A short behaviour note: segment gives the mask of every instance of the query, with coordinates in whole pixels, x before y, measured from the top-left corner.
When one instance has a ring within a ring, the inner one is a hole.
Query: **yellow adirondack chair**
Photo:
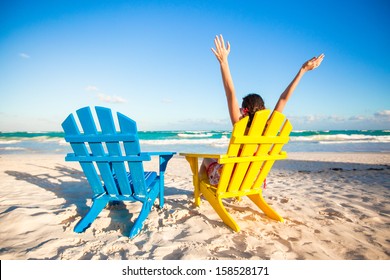
[[[234,125],[227,153],[222,155],[216,154],[201,154],[181,153],[189,163],[193,174],[193,178],[195,205],[200,207],[200,195],[202,194],[218,214],[225,224],[232,228],[235,231],[240,231],[240,227],[226,210],[222,202],[222,199],[247,196],[270,218],[282,222],[285,220],[273,209],[267,204],[262,195],[262,185],[265,179],[272,167],[275,161],[287,158],[287,153],[282,150],[283,145],[288,142],[292,126],[282,113],[274,112],[269,119],[270,110],[260,110],[256,114],[248,131],[247,127],[248,117],[242,119]],[[198,162],[200,158],[216,158],[220,164],[223,164],[220,180],[217,186],[210,185],[208,178],[199,178],[199,173]]]

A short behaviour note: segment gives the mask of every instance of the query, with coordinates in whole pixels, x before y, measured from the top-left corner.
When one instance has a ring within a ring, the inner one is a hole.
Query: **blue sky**
[[[215,35],[222,34],[231,44],[230,65],[239,101],[248,93],[255,92],[263,96],[268,108],[273,108],[279,96],[306,60],[321,53],[326,55],[322,65],[304,76],[284,112],[292,121],[295,129],[390,129],[390,5],[388,1],[219,1],[185,1],[21,1],[1,0],[0,5],[0,131],[60,131],[62,122],[69,113],[83,106],[105,106],[121,112],[136,120],[140,130],[174,130],[231,129],[218,63],[211,51]]]

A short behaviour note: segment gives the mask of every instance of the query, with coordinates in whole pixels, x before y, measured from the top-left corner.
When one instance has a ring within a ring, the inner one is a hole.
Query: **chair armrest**
[[[191,170],[193,174],[193,179],[195,183],[193,184],[197,185],[198,179],[199,169],[198,162],[199,158],[211,158],[219,160],[219,159],[223,157],[223,155],[217,154],[205,154],[185,153],[181,153],[178,155],[184,156],[190,165]]]
[[[152,156],[172,156],[176,154],[176,152],[145,152]]]
[[[187,158],[210,158],[219,159],[223,157],[223,155],[219,154],[204,154],[188,153],[180,153],[179,155],[183,156]]]
[[[146,152],[148,155],[153,156],[159,156],[159,168],[160,176],[162,176],[163,177],[167,167],[168,161],[177,153],[175,152]]]

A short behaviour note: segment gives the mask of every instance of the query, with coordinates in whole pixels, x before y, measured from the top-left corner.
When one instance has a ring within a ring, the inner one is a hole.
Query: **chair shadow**
[[[77,169],[71,168],[62,165],[58,165],[52,168],[44,166],[39,166],[40,168],[47,169],[49,171],[38,174],[33,174],[12,170],[5,171],[6,174],[13,177],[17,180],[24,181],[37,186],[47,191],[54,193],[56,197],[65,199],[65,201],[60,209],[54,213],[58,213],[65,209],[74,205],[76,206],[76,212],[81,218],[85,216],[90,209],[90,208],[87,204],[87,200],[93,198],[93,193],[83,172]],[[118,205],[109,205],[105,207],[114,211],[110,211],[111,222],[108,228],[114,227],[118,224],[116,222],[119,218],[124,220],[124,215],[130,221],[133,214],[129,213],[129,211],[122,211],[127,208]],[[127,226],[121,227],[121,233],[125,235],[130,233],[131,224],[127,231]],[[0,214],[6,213],[18,208],[18,206],[11,206]],[[52,175],[52,173],[59,173],[59,175]],[[68,219],[73,221],[72,217]]]
[[[165,185],[165,190],[164,192],[165,196],[178,195],[194,196],[193,195],[193,191],[191,191],[174,187]]]
[[[38,174],[32,174],[25,172],[10,170],[5,171],[6,174],[15,178],[15,180],[24,181],[37,186],[47,191],[54,193],[56,197],[65,199],[63,205],[56,213],[58,213],[67,208],[72,206],[76,206],[76,212],[79,217],[84,217],[91,208],[87,205],[87,200],[93,198],[93,193],[83,172],[77,169],[67,167],[63,165],[57,165],[52,168],[47,166],[33,165],[49,171]],[[130,221],[134,216],[138,216],[139,212],[135,213],[131,213],[126,207],[125,202],[116,202],[107,205],[106,209],[110,210],[109,215],[111,222],[106,229],[118,228],[123,236],[129,236],[132,227],[134,223]],[[180,195],[190,196],[193,192],[177,188],[165,186],[165,196]],[[12,211],[20,207],[15,205],[9,207],[0,214],[4,214]],[[69,220],[73,221],[75,217],[71,217]],[[128,223],[123,224],[123,221],[128,221]],[[157,204],[158,198],[154,204]]]
[[[25,181],[31,184],[33,184],[45,190],[52,192],[59,198],[63,198],[65,201],[63,205],[64,209],[72,205],[76,205],[76,210],[79,215],[85,214],[89,208],[86,204],[86,199],[92,197],[92,192],[85,177],[84,177],[82,172],[76,169],[66,167],[58,164],[55,168],[50,168],[43,166],[38,167],[50,170],[46,173],[36,174],[32,174],[25,172],[10,170],[5,171],[6,174],[13,177],[17,180]],[[52,175],[53,171],[60,173],[59,175]],[[66,178],[71,178],[71,181],[64,179]]]

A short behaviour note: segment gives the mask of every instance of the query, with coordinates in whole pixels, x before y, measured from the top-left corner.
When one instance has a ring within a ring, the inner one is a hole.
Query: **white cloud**
[[[365,121],[384,122],[390,122],[390,110],[382,110],[384,111],[377,112],[372,115],[366,116],[359,115],[350,117],[349,120],[358,122]]]
[[[381,111],[374,114],[374,118],[377,120],[382,121],[390,121],[390,110],[383,110],[385,111]]]
[[[340,123],[350,121],[356,122],[371,121],[378,121],[382,122],[385,121],[390,121],[390,110],[382,110],[384,111],[377,112],[372,115],[359,115],[347,117],[335,115],[317,115],[295,116],[289,116],[290,120],[298,121],[302,123],[310,123],[325,122],[329,122]]]
[[[359,115],[357,116],[352,116],[347,120],[354,121],[364,121],[368,118],[365,116]]]
[[[296,121],[302,123],[316,123],[320,122],[337,121],[342,121],[345,119],[341,117],[333,115],[308,115],[304,116],[288,116],[290,120]]]
[[[84,89],[87,91],[98,91],[98,88],[95,86],[89,85]]]
[[[31,56],[25,53],[19,53],[19,57],[20,57],[24,59],[29,59],[30,57]]]
[[[86,91],[95,93],[97,98],[101,101],[108,103],[125,103],[128,101],[123,98],[119,96],[114,96],[103,94],[105,93],[100,92],[99,88],[93,85],[89,85],[85,87],[85,89]]]
[[[99,93],[97,96],[99,99],[100,100],[107,103],[126,103],[127,101],[123,98],[119,96],[112,96],[106,95],[102,93]]]
[[[317,115],[295,116],[288,116],[295,128],[304,129],[386,129],[390,127],[390,110],[384,110],[368,115],[341,116],[337,115]]]
[[[224,118],[226,119],[218,119],[196,118],[187,118],[185,119],[180,119],[176,121],[172,122],[169,122],[168,127],[171,127],[166,129],[172,129],[172,128],[180,130],[183,129],[206,130],[210,130],[208,129],[217,130],[230,130],[231,128],[231,123],[230,119]]]
[[[173,100],[169,98],[165,98],[161,100],[161,103],[166,104],[172,104],[173,102]]]

